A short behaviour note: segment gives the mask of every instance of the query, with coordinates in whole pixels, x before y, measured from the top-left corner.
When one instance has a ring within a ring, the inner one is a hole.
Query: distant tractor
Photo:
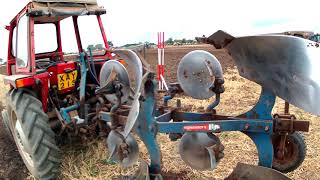
[[[281,34],[295,36],[310,40],[316,42],[320,42],[320,34],[317,34],[311,31],[287,31]]]
[[[5,83],[10,85],[10,90],[7,94],[7,101],[6,108],[2,113],[4,123],[7,130],[13,138],[18,148],[20,154],[29,171],[38,179],[55,179],[59,173],[60,153],[56,140],[63,142],[69,137],[81,137],[86,138],[92,135],[106,134],[108,130],[105,122],[100,121],[96,112],[102,109],[109,109],[104,105],[113,97],[112,93],[107,97],[102,93],[97,96],[96,90],[105,83],[107,76],[101,77],[100,71],[108,61],[110,66],[123,67],[120,62],[112,58],[102,21],[100,16],[106,13],[105,9],[97,5],[96,0],[34,0],[26,5],[12,20],[6,28],[9,32],[7,68],[7,75],[4,79]],[[65,44],[70,44],[71,38],[75,39],[74,45],[78,51],[75,55],[67,55],[64,51]],[[92,44],[100,44],[100,48],[95,51],[83,49]],[[119,83],[117,88],[122,88]],[[68,33],[62,34],[63,30]]]
[[[320,34],[316,34],[312,36],[308,39],[315,42],[318,42],[319,44],[320,40]]]

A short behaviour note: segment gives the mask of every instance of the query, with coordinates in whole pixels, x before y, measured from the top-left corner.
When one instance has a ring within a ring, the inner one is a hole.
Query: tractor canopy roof
[[[26,6],[27,10],[27,12],[26,10],[28,16],[35,17],[35,21],[38,22],[53,22],[61,20],[70,16],[94,15],[98,15],[105,14],[106,10],[102,7],[98,5],[96,0],[33,0]]]

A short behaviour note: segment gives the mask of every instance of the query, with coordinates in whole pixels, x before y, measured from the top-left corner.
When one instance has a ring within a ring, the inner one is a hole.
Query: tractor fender
[[[7,76],[4,79],[4,83],[9,85],[11,86],[11,90],[14,89],[22,89],[35,97],[37,97],[42,103],[42,107],[45,113],[48,109],[48,101],[49,81],[49,72],[44,72],[46,73],[42,73],[34,75],[22,74],[18,74]]]

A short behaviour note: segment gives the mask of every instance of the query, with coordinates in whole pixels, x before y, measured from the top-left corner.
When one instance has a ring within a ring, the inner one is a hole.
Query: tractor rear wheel
[[[283,173],[287,173],[293,171],[299,167],[301,165],[305,158],[306,154],[306,143],[305,143],[303,135],[300,133],[296,132],[286,136],[285,141],[284,151],[279,151],[279,146],[281,139],[281,135],[277,135],[277,134],[273,135],[272,140],[272,141],[274,148],[274,154],[272,168],[277,170]]]
[[[55,141],[55,134],[50,128],[48,121],[48,116],[42,111],[42,103],[38,99],[22,90],[14,90],[9,93],[7,97],[7,103],[10,129],[20,154],[26,166],[33,176],[38,179],[56,179],[58,174],[60,159],[60,152]]]
[[[13,140],[13,138],[9,123],[10,122],[9,120],[8,111],[6,110],[2,110],[2,122],[8,136],[10,140]]]

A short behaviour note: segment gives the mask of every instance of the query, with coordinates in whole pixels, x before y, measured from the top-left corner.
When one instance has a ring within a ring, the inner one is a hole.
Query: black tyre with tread
[[[1,113],[2,117],[2,122],[7,134],[8,134],[9,138],[9,139],[13,141],[14,140],[12,134],[9,123],[9,119],[8,112],[5,108]]]
[[[48,117],[42,110],[42,103],[38,99],[21,89],[10,91],[7,97],[7,108],[10,121],[9,125],[20,154],[25,164],[32,175],[38,179],[56,179],[59,173],[60,157],[60,151],[56,144],[54,132],[50,129]]]
[[[291,172],[298,168],[303,162],[306,156],[306,145],[303,134],[299,132],[295,132],[293,133],[288,135],[286,139],[284,158],[282,159],[277,158],[276,152],[277,152],[275,148],[274,153],[274,158],[272,166],[272,168],[279,171],[283,173],[286,173]],[[273,134],[272,140],[274,147],[277,147],[278,143],[279,143],[280,135],[275,134],[274,136]]]

